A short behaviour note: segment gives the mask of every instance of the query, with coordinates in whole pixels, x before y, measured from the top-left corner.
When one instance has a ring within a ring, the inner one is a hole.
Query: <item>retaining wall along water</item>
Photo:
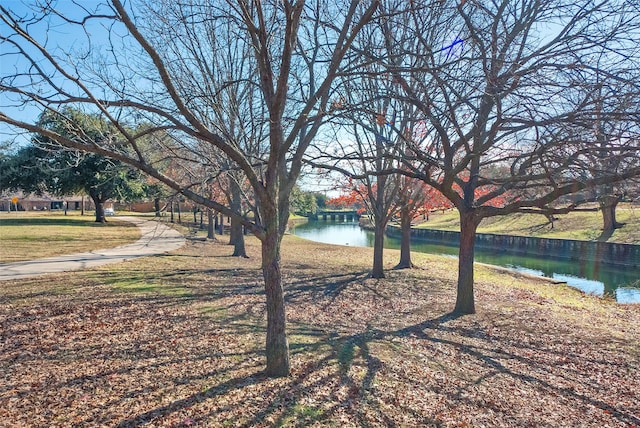
[[[569,260],[597,261],[608,264],[635,267],[640,267],[640,245],[604,242],[543,238],[492,234],[478,233],[475,240],[476,246],[517,254],[560,257]],[[458,245],[460,232],[412,228],[411,237],[433,243],[442,243],[452,245]],[[387,235],[395,237],[401,237],[401,227],[390,225],[387,229]]]

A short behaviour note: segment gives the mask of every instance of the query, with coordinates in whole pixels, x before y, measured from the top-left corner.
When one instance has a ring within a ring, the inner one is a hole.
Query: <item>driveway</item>
[[[112,248],[76,254],[58,256],[14,263],[0,264],[0,281],[31,277],[51,273],[56,273],[91,268],[108,264],[116,263],[140,257],[162,254],[180,248],[185,242],[184,237],[178,232],[164,224],[135,217],[122,216],[117,218],[136,224],[141,230],[141,238],[134,243]]]

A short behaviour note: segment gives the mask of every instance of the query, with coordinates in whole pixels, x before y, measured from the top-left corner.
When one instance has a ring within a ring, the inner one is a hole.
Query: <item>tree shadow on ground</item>
[[[402,311],[395,315],[405,324],[391,328],[382,319],[362,325],[349,317],[322,321],[303,316],[307,307],[329,308],[340,298],[351,304],[342,310],[349,311],[361,304],[350,293],[387,301],[409,297],[384,294],[386,282],[368,281],[368,270],[322,274],[310,267],[294,279],[286,282],[287,302],[298,315],[289,322],[290,351],[295,358],[292,377],[272,380],[263,375],[264,355],[260,341],[264,334],[264,302],[260,271],[255,267],[215,269],[174,269],[170,266],[150,272],[132,268],[110,273],[100,272],[94,280],[146,282],[156,285],[158,291],[134,295],[119,293],[109,301],[103,293],[92,297],[76,296],[85,300],[75,306],[66,300],[45,309],[58,320],[58,334],[86,334],[76,330],[109,315],[112,329],[101,337],[114,341],[107,353],[102,342],[89,343],[69,341],[69,346],[58,350],[43,348],[39,354],[19,353],[20,362],[33,367],[49,358],[52,363],[68,364],[70,358],[95,358],[118,361],[120,365],[94,373],[88,370],[47,385],[45,394],[67,389],[84,390],[98,389],[121,376],[132,379],[132,383],[109,404],[124,407],[135,401],[141,410],[129,410],[128,415],[115,418],[118,427],[141,426],[179,420],[171,426],[205,425],[225,422],[237,426],[310,424],[347,414],[355,425],[402,426],[392,413],[405,415],[413,425],[430,426],[446,425],[448,421],[399,395],[414,390],[451,407],[489,408],[501,422],[527,423],[497,403],[483,402],[471,394],[476,387],[500,379],[516,388],[533,388],[572,405],[594,408],[611,415],[620,424],[637,425],[640,420],[620,404],[612,405],[595,393],[588,374],[580,369],[593,366],[601,370],[625,370],[624,363],[581,355],[579,342],[570,353],[550,347],[546,337],[523,338],[493,331],[474,316],[461,316],[430,307],[420,322],[406,322]],[[476,367],[459,377],[447,372],[445,380],[430,380],[411,368],[453,367],[456,363]],[[37,331],[37,317],[27,310],[25,317],[14,321],[24,332]],[[223,311],[211,317],[192,311],[190,304],[219,306]],[[162,287],[181,287],[190,291],[188,298],[162,293]],[[175,391],[175,397],[159,402],[150,399],[165,390]],[[156,383],[137,384],[139,374],[158,378]],[[420,299],[439,294],[439,289],[423,288]],[[126,324],[128,315],[145,322],[134,326]],[[158,345],[165,337],[175,338],[177,342]],[[616,344],[612,338],[602,348],[607,349]],[[408,283],[402,290],[415,292]],[[332,307],[333,313],[343,315],[342,311]],[[87,425],[97,421],[86,416]],[[400,385],[389,391],[388,385]],[[113,425],[113,420],[101,423]]]
[[[300,297],[304,297],[308,293],[334,299],[338,297],[340,293],[347,289],[350,285],[358,283],[367,278],[369,274],[368,270],[346,273],[338,273],[319,276],[314,274],[299,280],[291,281],[287,281],[286,286],[286,295],[285,299],[288,301],[293,301]]]
[[[371,418],[392,427],[398,424],[385,413],[388,406],[399,406],[402,412],[411,415],[412,420],[424,426],[437,426],[445,423],[434,416],[423,413],[409,405],[396,402],[378,391],[375,382],[381,369],[386,371],[394,369],[370,347],[377,342],[409,337],[429,345],[446,346],[466,355],[487,368],[487,373],[445,394],[448,401],[466,403],[465,390],[496,376],[506,376],[514,382],[532,385],[554,395],[601,409],[622,423],[637,424],[638,418],[632,414],[580,392],[575,388],[563,388],[544,379],[545,366],[537,363],[535,358],[522,356],[549,351],[538,346],[521,346],[522,353],[506,352],[494,349],[482,329],[449,327],[448,323],[460,319],[459,315],[449,313],[397,330],[373,329],[353,335],[341,336],[334,334],[327,334],[316,328],[308,331],[317,341],[311,345],[317,356],[291,377],[279,383],[277,392],[271,397],[271,402],[263,404],[261,409],[242,422],[239,426],[254,426],[268,420],[275,426],[285,425],[294,420],[297,425],[331,419],[338,412],[350,407],[355,423],[365,426],[370,424]],[[206,400],[213,400],[234,390],[239,393],[246,392],[243,402],[258,403],[262,398],[250,393],[253,387],[259,388],[273,382],[259,371],[255,370],[246,376],[234,377],[203,391],[150,410],[118,423],[118,427],[139,426],[191,407]],[[331,400],[328,405],[315,407],[305,404],[303,398],[327,389]],[[199,415],[195,421],[204,422],[214,420],[222,413],[229,411],[234,406],[230,404],[208,413]],[[515,360],[530,368],[527,372],[513,370],[501,362]],[[450,340],[439,338],[435,333],[442,331],[458,333],[460,340]],[[408,390],[417,380],[405,372],[404,377],[397,378]],[[463,338],[483,338],[480,345],[469,345]],[[497,406],[492,411],[504,413],[505,409]],[[357,375],[351,371],[357,359]],[[329,352],[317,352],[326,348]],[[304,333],[298,329],[297,334]]]
[[[230,379],[204,391],[170,403],[164,406],[158,407],[130,418],[121,421],[115,426],[119,428],[143,426],[148,424],[153,421],[184,409],[189,408],[196,404],[228,393],[233,389],[240,389],[244,387],[258,383],[266,377],[260,373],[256,371],[253,375]]]

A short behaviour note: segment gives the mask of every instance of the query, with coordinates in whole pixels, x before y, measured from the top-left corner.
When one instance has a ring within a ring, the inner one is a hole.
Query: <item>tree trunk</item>
[[[230,233],[230,237],[229,244],[234,246],[234,251],[232,256],[243,257],[247,257],[246,253],[244,236],[243,231],[243,226],[237,218],[232,217],[231,220]]]
[[[476,231],[480,221],[472,210],[465,212],[460,212],[460,226],[459,261],[457,291],[457,297],[454,312],[460,314],[471,314],[475,313],[474,291],[474,255]]]
[[[173,223],[174,223],[174,203],[172,199],[170,202],[170,222]]]
[[[207,238],[210,239],[215,239],[215,229],[214,216],[217,220],[217,216],[216,215],[215,217],[212,209],[207,209],[208,222],[207,229]]]
[[[374,247],[373,266],[371,274],[371,278],[385,278],[383,262],[384,242],[384,235],[386,226],[385,222],[375,218],[374,241]]]
[[[232,216],[230,223],[230,237],[229,244],[234,246],[234,251],[232,256],[243,257],[247,257],[246,253],[244,236],[243,233],[243,227],[240,221],[236,218]],[[241,199],[242,197],[240,188],[235,179],[230,179],[229,182],[231,193],[230,208],[235,212],[241,212]]]
[[[616,221],[616,207],[620,200],[620,196],[616,195],[606,195],[599,198],[599,203],[603,216],[603,232],[611,232],[617,228],[621,227],[621,224]]]
[[[411,261],[411,220],[412,220],[410,211],[405,206],[400,210],[401,220],[401,237],[400,260],[396,268],[397,269],[411,268],[413,265]]]
[[[81,216],[84,216],[85,214],[85,207],[84,194],[81,198]]]
[[[103,223],[107,222],[105,215],[104,210],[103,202],[98,199],[94,199],[94,203],[96,208],[95,212],[95,216],[96,216],[95,222]]]
[[[220,235],[224,235],[224,217],[222,213],[221,213],[219,217],[218,228],[219,226],[219,233]]]
[[[105,198],[101,197],[99,193],[95,191],[91,190],[88,193],[94,203],[95,209],[95,218],[96,216],[95,222],[104,223],[107,221],[105,216],[103,203]]]
[[[268,220],[271,224],[267,226],[266,236],[262,243],[262,267],[265,284],[267,311],[267,323],[266,354],[267,362],[266,375],[273,377],[290,376],[289,347],[286,332],[286,319],[284,295],[280,262],[280,240],[276,218]]]
[[[154,205],[155,213],[155,217],[159,217],[161,216],[160,209],[160,199],[156,197],[155,199],[154,197]]]
[[[178,223],[181,224],[181,212],[180,201],[178,201],[177,204],[177,211],[178,219]]]

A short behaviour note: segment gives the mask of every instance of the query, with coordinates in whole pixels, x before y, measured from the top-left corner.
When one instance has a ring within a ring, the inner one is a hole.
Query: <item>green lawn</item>
[[[531,214],[514,214],[506,216],[496,217],[483,220],[478,229],[480,233],[506,234],[565,239],[588,240],[598,239],[602,232],[602,216],[601,212],[575,212],[558,216],[552,227],[544,216]],[[640,243],[640,207],[627,204],[621,204],[616,213],[618,222],[625,223],[623,227],[614,231],[613,235],[606,240],[610,242],[633,243]],[[448,210],[443,212],[431,213],[429,220],[423,222],[415,227],[442,230],[454,230],[459,231],[459,222],[457,210]]]
[[[81,252],[114,247],[136,241],[140,236],[139,229],[130,223],[110,218],[106,224],[95,223],[95,217],[91,215],[81,216],[75,213],[65,216],[64,214],[20,212],[0,212],[0,263],[6,263]]]

